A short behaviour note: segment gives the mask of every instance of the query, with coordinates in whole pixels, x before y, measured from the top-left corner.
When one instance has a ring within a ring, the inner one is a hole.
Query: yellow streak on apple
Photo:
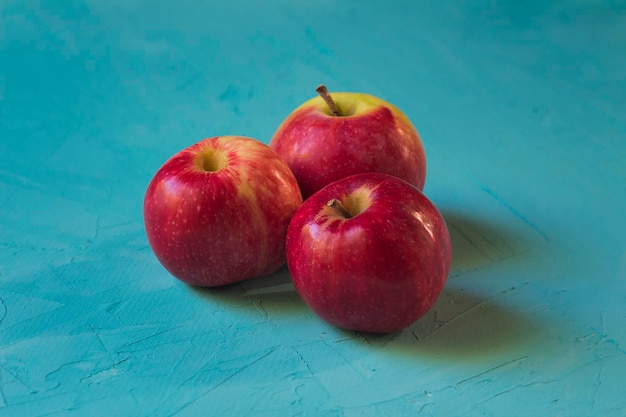
[[[248,183],[248,174],[244,169],[240,173],[240,182],[237,187],[238,194],[238,198],[249,201],[249,206],[253,212],[255,225],[254,226],[254,233],[259,236],[258,241],[263,243],[260,248],[259,260],[257,268],[262,269],[267,261],[268,251],[267,243],[268,239],[268,232],[261,212],[257,204],[257,197]]]
[[[254,233],[259,236],[258,241],[262,243],[260,249],[259,260],[257,266],[258,270],[264,268],[267,261],[268,253],[269,249],[267,244],[268,240],[268,231],[260,208],[258,207],[257,196],[250,186],[249,181],[248,169],[254,169],[252,168],[238,170],[239,182],[237,186],[238,198],[249,202],[249,206],[253,212],[255,225],[254,226]],[[245,154],[254,153],[255,148],[246,144],[241,144],[235,152],[240,155]],[[256,192],[270,193],[265,187],[261,190],[257,188]],[[257,183],[257,187],[261,185]]]
[[[247,201],[254,217],[254,225],[250,224],[249,226],[255,229],[254,234],[260,237],[257,242],[262,242],[260,249],[259,260],[257,266],[259,270],[264,268],[267,261],[268,252],[267,237],[268,232],[261,211],[257,204],[257,197],[255,193],[249,185],[249,177],[247,169],[241,169],[234,171],[231,165],[229,165],[231,155],[235,158],[240,155],[253,153],[255,149],[247,144],[238,143],[236,146],[231,142],[229,142],[228,137],[220,137],[217,141],[217,148],[208,148],[204,149],[197,156],[194,162],[196,167],[200,171],[214,173],[223,170],[226,175],[236,178],[238,182],[236,186],[237,190],[237,198]]]

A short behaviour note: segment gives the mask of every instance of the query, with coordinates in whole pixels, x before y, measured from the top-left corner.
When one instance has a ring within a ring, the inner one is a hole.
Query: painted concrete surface
[[[626,411],[626,217],[626,3],[622,1],[491,1],[461,2],[322,0],[312,2],[84,0],[70,1],[3,0],[0,4],[0,416],[400,416],[623,416]],[[268,142],[281,120],[323,82],[332,90],[361,91],[381,96],[399,106],[415,124],[424,139],[429,164],[426,193],[444,213],[453,239],[454,260],[447,286],[431,313],[401,332],[375,337],[335,329],[316,318],[293,291],[288,272],[217,290],[197,290],[178,282],[160,266],[147,244],[142,221],[142,196],[153,173],[172,153],[208,135],[243,134]]]

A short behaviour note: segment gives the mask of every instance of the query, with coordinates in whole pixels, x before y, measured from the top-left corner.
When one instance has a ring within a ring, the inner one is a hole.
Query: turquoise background
[[[467,1],[463,2],[327,0],[308,2],[285,1],[2,0],[0,7],[0,416],[231,416],[622,416],[626,411],[626,219],[626,1]],[[401,333],[373,336],[338,330],[318,320],[296,295],[285,269],[272,276],[217,290],[197,290],[178,282],[160,266],[147,244],[142,219],[143,194],[152,175],[170,155],[204,137],[228,134],[248,135],[266,142],[291,110],[312,96],[319,82],[334,90],[369,92],[400,106],[418,129],[428,152],[427,194],[445,215],[453,240],[454,260],[446,288],[432,311]]]

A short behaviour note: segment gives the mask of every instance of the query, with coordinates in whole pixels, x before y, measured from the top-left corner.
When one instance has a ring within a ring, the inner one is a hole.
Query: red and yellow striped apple
[[[291,168],[297,179],[305,199],[329,183],[354,174],[366,172],[380,172],[400,177],[420,189],[424,187],[426,175],[426,159],[424,147],[417,131],[405,114],[398,108],[384,100],[368,94],[340,92],[329,94],[323,85],[318,90],[319,95],[300,105],[282,122],[270,141],[270,146],[278,152]]]
[[[285,238],[290,219],[303,200],[293,173],[279,155],[268,146],[254,139],[236,136],[223,136],[205,139],[181,151],[168,160],[156,173],[148,186],[144,200],[144,220],[149,243],[159,261],[173,276],[191,285],[208,287],[225,285],[274,272],[285,263]]]
[[[438,209],[422,192],[408,182],[386,174],[364,173],[347,177],[330,184],[307,199],[295,213],[288,228],[286,247],[287,253],[287,264],[297,291],[306,304],[320,317],[330,323],[341,328],[366,332],[381,333],[399,330],[413,323],[431,309],[443,289],[450,269],[452,252],[447,226]]]

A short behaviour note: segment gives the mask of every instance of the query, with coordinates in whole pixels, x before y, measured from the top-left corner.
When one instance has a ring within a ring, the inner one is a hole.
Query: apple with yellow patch
[[[435,205],[417,188],[403,180],[386,174],[366,173],[350,176],[330,184],[307,199],[295,213],[289,226],[286,245],[288,266],[295,288],[307,305],[324,320],[340,328],[375,333],[381,333],[399,330],[411,324],[431,309],[445,285],[451,264],[452,249],[446,223]]]
[[[144,200],[144,220],[149,244],[161,264],[175,277],[191,285],[206,287],[220,286],[272,273],[285,263],[285,244],[286,232],[290,219],[302,202],[301,194],[295,177],[281,157],[265,144],[251,138],[236,136],[222,136],[205,139],[175,154],[156,172],[147,189]]]
[[[380,98],[368,94],[341,92],[330,94],[322,84],[317,90],[319,95],[296,108],[282,123],[274,134],[269,145],[278,152],[291,168],[297,179],[305,199],[328,184],[353,174],[368,172],[386,173],[403,179],[422,190],[426,180],[426,159],[424,147],[418,132],[404,113],[394,105]]]

